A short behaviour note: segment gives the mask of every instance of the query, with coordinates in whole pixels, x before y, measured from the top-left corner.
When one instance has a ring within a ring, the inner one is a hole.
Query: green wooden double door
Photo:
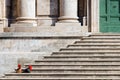
[[[120,0],[99,0],[100,2],[100,32],[120,32]]]

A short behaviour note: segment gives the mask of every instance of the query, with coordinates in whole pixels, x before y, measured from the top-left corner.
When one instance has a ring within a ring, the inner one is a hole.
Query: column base
[[[81,26],[81,23],[65,23],[59,22],[55,24],[57,25],[56,26],[62,27],[61,26],[67,27],[70,26],[76,27],[77,26]]]
[[[38,21],[38,26],[54,26],[57,21],[57,17],[53,17],[45,16],[38,16],[37,20],[38,18],[37,23]]]
[[[64,32],[67,33],[74,33],[72,34],[77,33],[78,33],[82,31],[82,28],[81,23],[56,23],[55,27],[56,29],[57,30],[64,33]]]
[[[19,18],[17,18],[17,23],[16,24],[24,26],[29,27],[29,26],[37,26],[36,18],[25,18],[25,17],[19,17]],[[28,25],[30,25],[28,26]]]
[[[71,16],[73,17],[67,16],[63,16],[58,18],[60,20],[57,22],[62,23],[79,23],[78,18],[78,17]]]

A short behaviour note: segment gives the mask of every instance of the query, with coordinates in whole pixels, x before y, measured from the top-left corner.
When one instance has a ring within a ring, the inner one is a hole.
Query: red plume
[[[21,64],[18,64],[18,68],[21,68]]]
[[[32,66],[30,65],[28,67],[32,72]]]

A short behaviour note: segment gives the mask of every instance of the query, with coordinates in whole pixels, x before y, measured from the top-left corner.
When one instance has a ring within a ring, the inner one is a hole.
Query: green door
[[[103,32],[120,32],[120,0],[100,0],[100,31]]]

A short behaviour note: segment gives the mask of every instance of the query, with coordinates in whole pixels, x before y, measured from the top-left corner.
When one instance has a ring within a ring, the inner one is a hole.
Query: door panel
[[[100,0],[100,31],[103,32],[120,32],[120,0]]]

